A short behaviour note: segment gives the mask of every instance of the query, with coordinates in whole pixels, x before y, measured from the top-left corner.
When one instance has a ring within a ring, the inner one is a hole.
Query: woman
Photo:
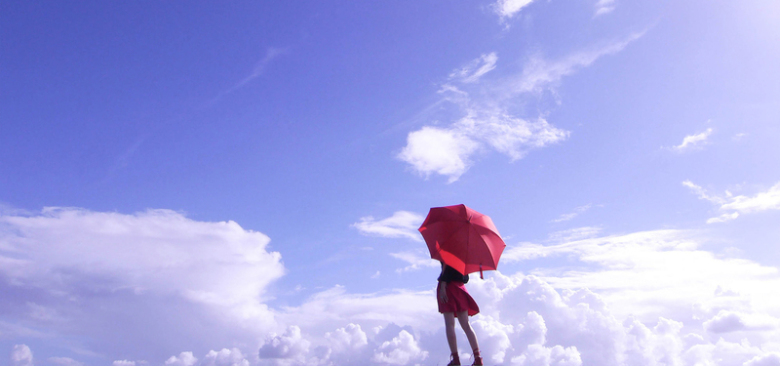
[[[462,328],[466,335],[473,352],[474,360],[473,366],[483,365],[478,346],[477,338],[470,325],[468,317],[479,313],[479,309],[476,303],[466,290],[465,285],[468,281],[468,275],[463,275],[453,268],[447,265],[442,262],[442,271],[438,279],[437,297],[439,312],[443,314],[445,322],[445,328],[447,340],[451,351],[451,360],[448,366],[461,366],[458,353],[455,330],[455,318],[457,318]]]

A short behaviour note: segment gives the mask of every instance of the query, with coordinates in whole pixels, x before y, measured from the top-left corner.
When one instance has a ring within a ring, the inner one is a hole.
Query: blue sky
[[[0,260],[0,349],[9,350],[12,365],[151,365],[444,364],[448,354],[431,290],[438,271],[416,230],[430,207],[463,203],[491,217],[509,245],[499,271],[469,285],[484,313],[472,320],[492,363],[505,365],[596,364],[780,364],[780,300],[770,289],[778,284],[780,197],[780,70],[780,5],[770,1],[728,1],[503,0],[463,2],[230,2],[2,2],[0,16]],[[603,325],[569,329],[574,323]]]

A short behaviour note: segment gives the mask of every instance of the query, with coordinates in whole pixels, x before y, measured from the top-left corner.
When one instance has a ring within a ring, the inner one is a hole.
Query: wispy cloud
[[[595,6],[596,10],[594,16],[598,16],[606,14],[611,12],[615,9],[616,3],[615,5],[616,0],[598,0],[598,1]]]
[[[378,220],[371,216],[360,218],[359,222],[352,224],[361,234],[368,235],[373,235],[390,238],[407,238],[416,241],[422,241],[421,236],[417,230],[424,220],[424,216],[412,212],[404,211],[397,211],[391,216],[384,219]]]
[[[470,83],[478,81],[480,77],[495,69],[498,58],[495,52],[488,54],[484,54],[470,63],[470,64],[452,72],[448,77],[452,80],[456,80],[465,83]]]
[[[550,61],[537,56],[525,63],[520,72],[486,80],[482,76],[497,68],[498,56],[494,53],[481,56],[467,65],[452,72],[447,82],[443,84],[439,92],[446,103],[437,102],[454,122],[448,125],[428,125],[408,134],[406,146],[395,156],[408,164],[414,171],[425,177],[434,174],[445,175],[450,183],[458,180],[473,164],[475,154],[492,150],[508,156],[513,161],[523,158],[529,151],[563,141],[569,136],[569,132],[551,125],[543,115],[532,118],[521,117],[511,112],[527,101],[529,97],[557,87],[562,78],[590,65],[600,57],[619,52],[632,42],[642,36],[645,32],[639,32],[620,41],[609,43],[584,51],[572,54],[560,60]]]
[[[236,91],[248,85],[250,82],[264,74],[267,68],[274,60],[288,52],[288,48],[275,48],[271,47],[266,50],[265,56],[258,61],[254,66],[252,70],[249,74],[227,90],[221,92],[207,104],[209,105],[217,102],[223,97]]]
[[[709,128],[702,132],[697,134],[689,135],[685,136],[681,144],[672,147],[673,150],[678,152],[691,151],[689,150],[699,149],[705,144],[706,144],[709,137],[713,132],[713,128]]]
[[[589,210],[592,206],[591,204],[587,204],[587,205],[576,207],[572,212],[560,215],[559,217],[551,221],[556,223],[568,221]]]
[[[430,256],[425,253],[421,251],[406,251],[408,252],[391,253],[390,255],[395,258],[403,261],[409,264],[405,267],[396,270],[397,273],[412,271],[427,267],[439,267],[440,265],[438,262],[430,258]]]
[[[597,236],[601,232],[601,228],[597,227],[585,226],[587,227],[581,227],[575,228],[554,232],[548,235],[548,240],[555,242],[570,241],[580,240]]]
[[[642,31],[631,34],[622,40],[602,44],[586,50],[574,53],[562,59],[553,61],[547,60],[541,57],[534,57],[526,63],[521,74],[508,79],[504,86],[504,98],[510,98],[522,93],[533,92],[539,92],[545,89],[557,86],[562,78],[590,65],[603,56],[615,54],[621,51],[631,43],[642,37],[647,31]]]
[[[701,199],[709,201],[719,206],[719,210],[724,211],[722,215],[708,219],[706,223],[720,223],[730,221],[738,218],[741,214],[745,214],[773,210],[780,210],[780,182],[771,187],[766,191],[758,193],[753,197],[742,195],[734,196],[731,192],[726,191],[724,196],[716,196],[708,194],[703,188],[688,180],[681,183],[692,190]]]
[[[47,359],[50,363],[61,366],[84,366],[85,364],[83,363],[67,357],[51,357]]]
[[[230,92],[242,87],[254,79],[262,75],[265,71],[269,64],[274,60],[288,51],[286,48],[268,48],[264,57],[257,62],[254,67],[251,73],[239,82],[227,92]]]

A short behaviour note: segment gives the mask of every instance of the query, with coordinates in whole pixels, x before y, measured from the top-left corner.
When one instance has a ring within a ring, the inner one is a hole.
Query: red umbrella
[[[496,270],[500,256],[506,246],[492,221],[489,217],[461,204],[460,205],[431,208],[427,217],[419,230],[424,238],[428,247],[432,258],[443,262],[463,274],[479,271],[482,278],[482,270]]]

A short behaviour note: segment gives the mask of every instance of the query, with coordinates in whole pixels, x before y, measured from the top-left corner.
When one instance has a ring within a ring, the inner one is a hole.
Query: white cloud
[[[513,160],[521,159],[530,149],[539,148],[562,141],[568,136],[568,132],[552,126],[543,117],[533,121],[516,118],[502,112],[472,110],[464,117],[448,128],[425,127],[409,134],[407,144],[397,157],[410,164],[414,170],[426,177],[432,173],[449,176],[449,184],[459,179],[471,166],[472,155],[487,145],[499,152],[506,154]]]
[[[598,16],[606,14],[612,12],[615,8],[615,0],[598,0],[595,6],[596,7],[595,16]]]
[[[478,81],[480,77],[494,69],[498,58],[496,53],[493,52],[489,54],[484,54],[466,66],[458,70],[453,71],[449,76],[451,80],[455,80],[464,83],[470,83]]]
[[[533,0],[498,0],[493,6],[493,7],[497,14],[501,17],[502,21],[506,18],[511,18],[515,15],[524,7],[525,7],[533,2]]]
[[[681,144],[676,146],[672,147],[673,150],[680,152],[688,151],[701,148],[707,141],[708,137],[712,134],[713,130],[712,128],[709,128],[703,132],[697,134],[685,136]]]
[[[716,196],[712,196],[708,194],[702,187],[695,184],[689,180],[686,180],[681,183],[690,189],[697,195],[699,199],[706,200],[716,204],[724,204],[727,199]]]
[[[741,213],[750,213],[771,210],[776,210],[780,209],[780,183],[777,183],[767,191],[758,193],[755,197],[749,197],[740,195],[731,198],[730,202],[722,205],[721,209],[726,210],[734,210]]]
[[[720,310],[718,314],[703,323],[704,330],[714,333],[725,333],[738,331],[755,330],[766,330],[777,329],[779,324],[778,319],[764,314],[765,315],[737,312],[739,311]]]
[[[589,210],[592,206],[591,204],[587,204],[587,205],[580,206],[575,208],[572,212],[560,215],[559,217],[551,221],[557,223],[571,220],[572,219]]]
[[[224,348],[219,351],[212,350],[207,353],[202,361],[201,366],[249,366],[249,362],[243,356],[241,351],[237,348],[229,349]]]
[[[198,360],[193,354],[192,352],[181,352],[179,356],[172,356],[167,360],[165,362],[165,366],[192,366],[196,364]]]
[[[780,183],[778,183],[764,192],[760,192],[752,197],[742,195],[736,196],[727,191],[723,197],[708,195],[704,189],[688,180],[681,183],[692,190],[701,199],[709,201],[720,206],[719,210],[727,212],[719,216],[708,219],[706,223],[718,223],[730,221],[738,218],[741,214],[745,214],[773,210],[780,210]]]
[[[778,344],[778,299],[766,295],[766,289],[780,286],[780,274],[777,269],[741,259],[723,258],[700,249],[703,240],[692,233],[673,229],[576,240],[548,246],[524,244],[507,248],[505,260],[509,263],[518,258],[546,257],[552,259],[563,256],[569,259],[559,267],[529,269],[540,274],[506,276],[497,272],[487,280],[470,282],[469,289],[483,311],[471,320],[488,364],[523,365],[645,365],[718,364],[717,360],[739,365],[757,357],[767,357]],[[432,291],[416,294],[348,294],[340,287],[314,296],[299,308],[288,309],[290,317],[313,331],[307,360],[333,365],[410,364],[421,363],[423,352],[427,352],[426,363],[446,363],[446,351],[440,317],[433,306],[427,311],[420,312],[417,306],[434,303]],[[364,333],[362,329],[383,329],[383,325],[395,320],[404,323],[406,335],[398,330],[385,340],[378,338],[378,331]],[[327,332],[323,341],[316,341],[323,323],[332,321],[353,323],[352,331]],[[336,350],[348,349],[355,338],[359,339],[355,348],[349,361],[335,362]],[[744,328],[728,328],[728,314],[737,314]],[[329,320],[307,319],[303,314],[330,314]],[[325,346],[315,359],[314,343]],[[746,337],[763,346],[754,346],[741,339]]]
[[[428,352],[421,349],[412,335],[403,329],[396,337],[389,341],[384,342],[377,350],[373,357],[373,361],[381,363],[396,365],[407,365],[419,361],[425,360],[428,356]]]
[[[377,220],[371,216],[360,218],[359,222],[351,224],[363,234],[368,235],[375,235],[392,238],[403,237],[416,241],[422,241],[421,236],[417,230],[424,220],[424,216],[412,212],[404,211],[396,211],[393,215],[385,219]]]
[[[19,345],[14,345],[11,355],[11,366],[33,366],[33,355],[29,347],[24,344]]]
[[[701,249],[707,243],[696,232],[661,230],[620,235],[567,239],[562,235],[551,245],[521,244],[508,247],[501,261],[510,263],[532,258],[549,258],[546,268],[524,267],[533,276],[519,273],[509,276],[497,272],[486,280],[474,280],[467,285],[483,311],[472,319],[487,364],[522,365],[689,365],[744,364],[759,365],[774,362],[780,339],[780,300],[766,291],[780,286],[779,269],[742,259],[724,258]],[[343,287],[338,286],[312,295],[299,306],[273,310],[275,320],[287,328],[280,333],[262,333],[263,343],[255,348],[248,347],[211,351],[199,360],[188,351],[165,361],[166,366],[247,366],[251,362],[243,355],[257,352],[257,364],[278,366],[317,365],[446,364],[447,350],[433,291],[396,290],[365,294],[349,294]],[[119,366],[132,366],[143,361],[117,361]],[[14,278],[30,282],[33,271]],[[101,226],[112,233],[123,226]],[[143,291],[161,291],[158,285]],[[21,247],[15,242],[3,249]]]
[[[718,223],[720,223],[730,221],[735,219],[739,217],[739,213],[738,212],[734,212],[732,213],[726,213],[716,217],[710,218],[706,221],[707,224]]]
[[[112,366],[136,366],[136,362],[135,361],[125,360],[115,360],[117,361],[113,361]]]
[[[339,353],[353,350],[365,346],[368,342],[366,333],[361,328],[359,324],[350,323],[345,328],[340,328],[333,332],[329,332],[325,334],[325,338],[329,341],[330,346],[333,351]]]
[[[762,355],[757,356],[742,365],[746,366],[780,366],[780,353],[769,353]]]
[[[574,53],[562,59],[550,61],[540,57],[531,58],[523,67],[523,72],[508,79],[501,87],[504,93],[503,98],[512,98],[522,93],[540,92],[545,89],[557,86],[562,78],[592,64],[601,57],[618,53],[631,43],[642,37],[646,31],[642,31],[630,35],[622,40],[608,43],[586,50]]]
[[[403,261],[408,263],[409,265],[403,268],[398,269],[396,272],[405,272],[412,271],[427,267],[438,267],[440,266],[439,262],[434,260],[430,258],[430,254],[426,256],[422,251],[410,251],[406,252],[391,253],[390,255],[395,258]]]
[[[556,61],[549,61],[537,56],[524,64],[521,72],[487,80],[479,79],[482,75],[496,68],[496,53],[483,55],[464,68],[453,71],[448,82],[443,85],[439,92],[444,99],[436,104],[444,104],[445,118],[454,121],[448,126],[425,126],[408,134],[406,145],[396,157],[409,164],[413,170],[426,177],[433,173],[448,177],[450,183],[456,181],[471,167],[476,153],[493,150],[506,155],[513,161],[523,158],[530,150],[545,147],[565,140],[569,136],[569,132],[551,125],[542,115],[535,118],[522,118],[511,112],[528,101],[528,96],[556,88],[562,78],[593,63],[602,56],[619,52],[630,43],[642,36],[643,32],[632,35],[621,41],[609,43],[592,49],[576,53]]]
[[[253,339],[277,326],[272,312],[264,302],[268,285],[284,274],[280,253],[268,251],[269,238],[261,233],[244,229],[234,222],[200,222],[170,210],[151,210],[134,214],[99,212],[73,208],[45,208],[42,213],[26,215],[0,215],[0,289],[11,289],[20,295],[7,299],[9,306],[20,311],[0,315],[0,325],[10,322],[12,332],[23,332],[17,324],[27,325],[35,329],[45,329],[48,339],[70,339],[74,328],[89,335],[90,345],[81,345],[79,340],[68,341],[75,349],[98,349],[121,355],[133,353],[135,344],[123,340],[142,333],[144,339],[160,344],[160,349],[179,349],[195,343],[202,345],[210,339],[229,336],[239,339]],[[214,327],[213,331],[202,333],[203,327]],[[163,323],[152,319],[167,319]]]
[[[336,286],[330,289],[314,294],[299,306],[280,309],[276,314],[277,319],[284,324],[296,324],[302,328],[309,329],[314,333],[327,331],[347,323],[361,324],[362,328],[381,326],[392,323],[402,326],[413,326],[417,329],[425,331],[433,331],[441,325],[435,301],[431,301],[434,297],[432,289],[428,291],[420,291],[398,290],[388,292],[365,294],[349,294],[343,286]],[[324,318],[322,314],[329,314]]]
[[[410,164],[415,171],[427,177],[431,173],[435,173],[449,177],[449,183],[456,181],[468,168],[470,164],[469,157],[476,151],[479,146],[477,142],[455,130],[426,126],[419,130],[409,133],[407,140],[407,144],[398,155],[398,158]]]
[[[539,118],[534,121],[530,121],[513,117],[503,112],[489,113],[480,112],[475,110],[460,120],[454,125],[454,129],[477,140],[485,143],[497,151],[506,154],[513,160],[521,159],[529,149],[539,148],[562,141],[568,137],[569,133],[554,127],[543,118]]]
[[[75,360],[71,358],[65,357],[51,357],[47,359],[49,360],[48,361],[53,364],[63,366],[84,366],[85,364],[81,362]]]
[[[541,257],[550,258],[564,256],[578,260],[558,270],[548,268],[538,271],[540,276],[557,288],[572,289],[586,288],[599,293],[604,292],[603,297],[619,315],[626,316],[633,314],[644,319],[660,316],[675,318],[689,311],[691,305],[696,304],[699,318],[711,318],[725,307],[750,313],[771,315],[780,304],[780,298],[765,295],[765,289],[780,286],[780,274],[777,268],[765,266],[744,259],[720,258],[712,253],[698,249],[700,242],[693,233],[673,230],[660,230],[625,235],[593,238],[547,246],[528,244],[508,247],[502,260],[506,263],[518,260]],[[723,294],[723,288],[740,290],[741,298],[753,299],[749,306]]]
[[[286,360],[297,363],[304,363],[311,343],[302,337],[300,328],[297,326],[290,326],[284,334],[278,335],[275,334],[268,337],[258,351],[260,359],[279,359]]]
[[[601,232],[601,228],[587,226],[589,227],[581,227],[564,230],[551,233],[548,238],[549,241],[558,242],[579,240],[594,237]]]

